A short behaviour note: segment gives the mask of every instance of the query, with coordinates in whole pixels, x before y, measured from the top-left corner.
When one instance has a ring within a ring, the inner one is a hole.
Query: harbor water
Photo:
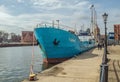
[[[21,82],[23,79],[28,78],[30,71],[31,62],[32,58],[32,46],[26,46],[28,47],[24,46],[26,47],[8,47],[0,48],[0,82]],[[33,60],[34,64],[33,62],[34,68],[34,72],[36,73],[41,72],[42,68],[42,54],[41,56],[42,52],[41,53],[40,48],[37,46],[35,46],[34,49],[34,58]]]

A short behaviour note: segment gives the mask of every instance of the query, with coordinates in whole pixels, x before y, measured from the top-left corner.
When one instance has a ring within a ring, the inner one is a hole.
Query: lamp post
[[[108,54],[107,49],[107,30],[106,26],[108,14],[105,13],[101,16],[103,16],[103,18],[105,26],[105,37],[104,44],[105,42],[104,49],[104,59],[103,63],[107,63],[107,52]]]
[[[103,16],[105,27],[105,35],[104,44],[105,42],[104,49],[104,53],[102,63],[100,67],[101,67],[100,78],[100,82],[108,82],[108,69],[107,60],[108,62],[107,55],[107,30],[106,26],[108,14],[105,13],[101,16]]]

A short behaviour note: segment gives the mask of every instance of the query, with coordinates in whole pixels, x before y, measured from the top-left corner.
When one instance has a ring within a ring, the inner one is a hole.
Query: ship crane
[[[91,34],[97,43],[98,42],[100,41],[100,30],[97,23],[97,15],[94,5],[91,5],[90,10],[91,8],[91,25],[90,25],[92,30]]]

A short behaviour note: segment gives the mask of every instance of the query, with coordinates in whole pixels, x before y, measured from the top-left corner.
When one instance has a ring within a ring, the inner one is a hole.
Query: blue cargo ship
[[[44,62],[49,63],[59,63],[68,59],[83,52],[92,48],[93,46],[94,48],[94,41],[91,40],[87,41],[83,42],[85,41],[80,41],[80,40],[77,35],[76,35],[72,32],[56,28],[52,27],[48,27],[44,26],[42,27],[36,28],[35,27],[34,32],[36,39],[37,40],[40,47],[43,52]]]

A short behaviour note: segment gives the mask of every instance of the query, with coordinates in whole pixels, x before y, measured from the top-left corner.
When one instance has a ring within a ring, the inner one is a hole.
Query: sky
[[[93,3],[94,4],[97,14],[97,22],[99,29],[100,27],[101,34],[104,34],[104,24],[102,16],[105,12],[108,14],[107,24],[107,28],[108,32],[113,32],[113,25],[116,24],[120,24],[120,4],[119,6],[120,0],[0,0],[0,30],[2,30],[10,33],[13,32],[19,34],[20,34],[21,31],[25,30],[29,31],[33,31],[33,30],[37,24],[45,23],[47,22],[52,23],[53,20],[57,25],[57,21],[55,20],[60,20],[59,23],[73,28],[77,30],[89,28],[91,29],[90,25],[91,17],[91,12],[90,7]],[[81,26],[85,25],[84,26],[84,27]]]

